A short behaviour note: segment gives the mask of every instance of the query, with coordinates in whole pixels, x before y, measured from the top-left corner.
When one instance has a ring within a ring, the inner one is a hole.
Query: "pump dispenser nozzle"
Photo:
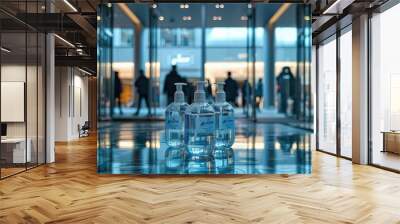
[[[226,95],[224,91],[224,88],[225,82],[217,82],[217,86],[216,99],[216,103],[222,103],[226,101]]]
[[[176,89],[174,96],[174,102],[177,103],[181,103],[185,102],[183,88],[184,85],[186,85],[186,83],[175,83]]]
[[[197,84],[196,92],[195,90],[194,97],[194,102],[199,103],[205,103],[206,101],[205,86],[206,82],[204,81],[197,81],[196,86]]]

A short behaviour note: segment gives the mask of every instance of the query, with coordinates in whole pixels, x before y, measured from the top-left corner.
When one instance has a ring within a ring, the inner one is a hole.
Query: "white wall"
[[[55,98],[55,124],[56,128],[55,139],[57,141],[67,141],[79,138],[78,125],[83,125],[85,121],[88,121],[88,78],[81,72],[78,69],[70,67],[56,67],[56,80],[55,87],[56,85]]]

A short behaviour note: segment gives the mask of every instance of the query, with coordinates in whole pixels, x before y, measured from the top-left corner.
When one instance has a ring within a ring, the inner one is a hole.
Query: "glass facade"
[[[1,115],[0,176],[3,178],[45,163],[45,66],[46,54],[45,49],[46,41],[44,33],[26,24],[12,15],[2,11],[0,14],[0,45],[1,49],[0,64],[1,70],[0,74],[1,106],[0,105]],[[0,2],[0,4],[16,10],[19,16],[25,17],[29,13],[37,13],[43,11],[42,6],[45,1],[26,2],[28,1]]]
[[[318,113],[317,118],[318,122],[317,141],[318,142],[317,149],[323,151],[343,157],[351,159],[352,155],[352,78],[352,25],[345,27],[334,35],[330,37],[318,44],[316,59],[317,75],[318,84],[317,88],[318,94]]]
[[[340,92],[340,149],[341,155],[348,158],[352,158],[352,35],[351,26],[350,26],[343,31],[340,37],[340,88],[339,86]]]
[[[336,60],[337,56],[336,36],[333,36],[324,43],[320,44],[318,50],[318,90],[318,124],[318,149],[336,154],[337,146],[337,111],[336,106],[337,98],[337,71]]]
[[[399,44],[400,33],[394,29],[400,19],[400,5],[398,4],[393,7],[381,13],[374,15],[371,20],[372,47],[371,51],[372,55],[371,64],[372,68],[371,77],[371,92],[370,105],[371,103],[370,119],[372,123],[370,132],[372,144],[371,155],[371,162],[376,165],[396,170],[400,170],[400,142],[399,138],[400,122],[400,105],[398,97],[400,93],[400,68],[398,64],[398,59],[397,55],[400,50],[400,42]]]

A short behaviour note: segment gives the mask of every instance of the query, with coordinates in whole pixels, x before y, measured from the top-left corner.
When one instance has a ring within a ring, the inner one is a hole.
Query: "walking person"
[[[285,67],[281,70],[283,71],[278,75],[277,80],[278,90],[277,90],[280,101],[278,111],[281,113],[288,114],[288,112],[291,113],[291,111],[288,111],[288,101],[294,99],[295,89],[295,79],[289,67]]]
[[[236,107],[238,106],[236,100],[238,96],[239,85],[238,85],[237,81],[232,78],[232,73],[229,71],[227,74],[227,78],[225,81],[224,92],[225,90],[226,96],[226,101]]]
[[[241,89],[242,95],[242,103],[243,111],[245,114],[248,110],[248,106],[251,101],[252,89],[252,88],[248,80],[245,80],[243,84]]]
[[[260,77],[257,83],[256,90],[256,105],[258,110],[261,110],[260,106],[263,98],[263,79],[261,78]]]
[[[174,94],[176,89],[175,84],[176,83],[181,82],[183,81],[182,77],[178,74],[176,65],[173,65],[170,72],[167,74],[164,82],[163,93],[166,94],[167,98],[167,105],[168,105],[174,101]]]
[[[116,71],[114,73],[114,100],[115,104],[119,109],[119,113],[122,115],[123,112],[122,111],[121,101],[122,85],[121,79],[119,77],[119,73],[120,72]],[[114,108],[113,109],[114,111]]]
[[[149,101],[149,80],[144,74],[143,70],[139,70],[139,75],[136,80],[134,86],[135,84],[136,91],[139,97],[138,100],[138,104],[137,109],[135,115],[138,116],[139,114],[140,113],[142,100],[145,100],[146,106],[148,110],[148,115],[152,114],[151,113]]]

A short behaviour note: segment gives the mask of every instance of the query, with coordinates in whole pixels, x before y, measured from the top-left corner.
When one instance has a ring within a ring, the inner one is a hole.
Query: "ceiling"
[[[206,27],[243,27],[247,26],[247,21],[244,19],[248,16],[251,15],[253,10],[249,8],[247,3],[224,3],[222,8],[218,6],[221,4],[209,3],[194,3],[188,4],[189,8],[181,8],[182,4],[174,3],[161,3],[157,5],[157,8],[153,9],[152,4],[142,3],[129,3],[128,6],[146,28],[150,26],[150,15],[152,10],[155,16],[153,17],[152,22],[156,21],[159,28],[193,28],[202,26],[202,16],[204,13],[205,19]],[[270,3],[266,4],[262,3],[258,3],[255,8],[256,22],[256,26],[265,26],[270,18],[272,17],[281,5],[277,3]],[[132,27],[131,21],[116,7],[114,15],[114,25],[118,27]],[[190,16],[190,20],[186,19]],[[290,25],[287,21],[286,24]]]

